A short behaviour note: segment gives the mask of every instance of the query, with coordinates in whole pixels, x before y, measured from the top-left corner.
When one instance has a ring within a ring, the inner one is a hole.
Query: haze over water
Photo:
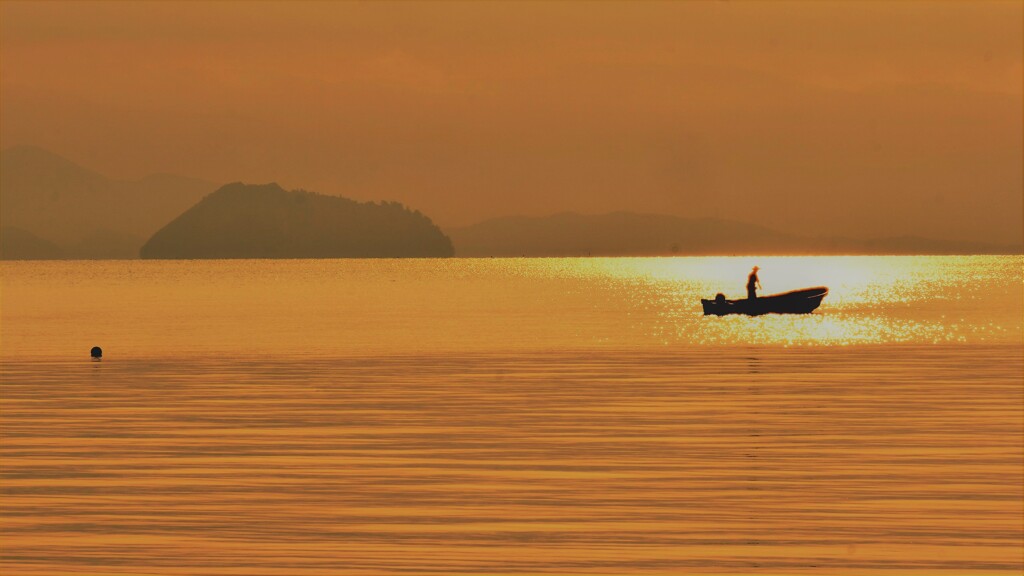
[[[1024,386],[1024,260],[1012,257],[744,258],[17,262],[0,263],[0,376],[0,569],[5,574],[569,574],[1019,574],[1024,567]],[[742,296],[746,272],[758,264],[765,293],[826,284],[832,292],[811,316],[703,317],[699,297]],[[87,360],[92,345],[104,347],[103,362]]]

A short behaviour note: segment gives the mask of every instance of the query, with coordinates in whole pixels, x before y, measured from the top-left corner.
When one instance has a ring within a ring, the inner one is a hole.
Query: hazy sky
[[[422,210],[443,225],[459,225],[498,215],[625,210],[736,218],[795,232],[872,236],[909,234],[1003,242],[1020,241],[1022,231],[1024,2],[594,3],[208,3],[4,3],[0,4],[0,145],[39,145],[112,177],[134,178],[154,172],[171,172],[216,181],[268,182],[363,199],[395,199]]]

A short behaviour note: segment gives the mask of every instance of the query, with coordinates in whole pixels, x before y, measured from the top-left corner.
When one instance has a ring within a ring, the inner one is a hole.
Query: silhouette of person
[[[757,298],[756,290],[761,288],[757,274],[760,267],[754,266],[748,278],[747,286],[748,299],[752,300]]]

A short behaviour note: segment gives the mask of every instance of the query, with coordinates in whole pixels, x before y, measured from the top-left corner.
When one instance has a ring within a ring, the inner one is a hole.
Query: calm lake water
[[[222,261],[0,262],[0,572],[4,574],[266,575],[387,574],[1021,574],[1024,561],[1024,257],[908,257]],[[810,316],[703,317],[698,299],[720,292],[738,298],[755,263],[766,293],[826,284],[832,292]],[[94,344],[105,349],[102,363],[87,359]]]

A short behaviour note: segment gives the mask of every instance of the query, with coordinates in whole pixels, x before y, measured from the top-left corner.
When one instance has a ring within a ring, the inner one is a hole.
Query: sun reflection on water
[[[619,289],[634,290],[631,306],[653,312],[657,320],[649,328],[651,336],[665,341],[725,345],[733,344],[838,345],[892,343],[963,343],[1021,341],[1023,261],[1022,257],[997,257],[924,256],[920,257],[728,257],[578,261],[578,265],[592,273],[600,271],[615,282],[632,284]],[[713,297],[718,291],[733,299],[745,297],[744,283],[753,265],[757,265],[764,295],[823,285],[831,290],[818,310],[808,315],[784,315],[703,317],[698,299]]]
[[[205,354],[288,355],[334,357],[350,355],[537,350],[636,349],[701,345],[811,345],[981,343],[1024,344],[1024,259],[1020,256],[946,257],[739,257],[221,261],[1,262],[3,356],[65,355],[100,342],[120,357]],[[731,298],[744,298],[747,273],[757,264],[764,295],[815,286],[827,286],[830,292],[812,315],[704,316],[699,300],[720,292]]]

